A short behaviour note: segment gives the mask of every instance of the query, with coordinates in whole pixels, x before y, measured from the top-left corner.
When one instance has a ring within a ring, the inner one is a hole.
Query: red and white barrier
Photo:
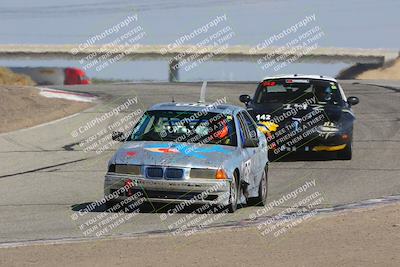
[[[37,88],[41,91],[40,92],[39,94],[45,97],[52,98],[59,98],[73,101],[88,102],[92,102],[96,100],[97,98],[96,96],[86,93],[82,93],[66,91],[53,89],[45,88]]]

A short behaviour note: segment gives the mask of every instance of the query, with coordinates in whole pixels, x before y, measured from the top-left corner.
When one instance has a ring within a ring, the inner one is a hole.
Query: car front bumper
[[[173,203],[189,202],[191,204],[229,205],[229,201],[231,182],[230,180],[200,179],[169,180],[163,179],[151,179],[138,175],[114,173],[108,172],[105,177],[104,188],[104,194],[112,197],[113,200],[117,201],[121,201],[138,192],[144,198],[146,202]],[[131,185],[128,191],[117,194],[115,193],[126,185],[128,180]]]
[[[324,151],[327,152],[331,152],[340,151],[346,148],[351,141],[351,134],[342,132],[336,133],[330,133],[329,135],[318,133],[317,132],[313,134],[301,139],[297,142],[291,142],[290,140],[282,144],[277,145],[271,149],[271,152],[277,154],[284,152],[320,152]]]

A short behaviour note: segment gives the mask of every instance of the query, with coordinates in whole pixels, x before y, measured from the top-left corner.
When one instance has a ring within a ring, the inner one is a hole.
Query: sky
[[[245,1],[229,0],[208,0],[196,1],[174,0],[133,1],[121,0],[72,0],[68,1],[50,0],[2,0],[0,11],[0,43],[7,44],[75,44],[84,42],[91,37],[118,23],[129,15],[138,14],[138,20],[134,25],[140,25],[146,33],[145,37],[138,42],[142,44],[168,44],[208,22],[217,16],[226,15],[225,25],[229,26],[236,35],[229,40],[229,45],[255,45],[293,25],[307,16],[316,15],[312,26],[318,26],[324,32],[324,36],[318,40],[318,47],[386,48],[399,50],[400,38],[400,19],[398,13],[400,9],[400,1],[394,0],[377,1],[373,0],[338,0],[334,1],[320,0],[280,0],[268,1],[249,0]],[[181,73],[182,80],[210,79],[255,80],[272,73],[267,73],[254,63],[238,62],[207,62],[192,71]],[[162,61],[138,62],[121,61],[101,71],[88,70],[89,76],[103,78],[138,79],[148,79],[163,80],[167,78],[167,63]],[[286,73],[295,72],[314,72],[316,68],[325,75],[334,75],[347,64],[312,64],[293,64],[281,71]],[[16,66],[29,65],[63,66],[68,65],[81,67],[79,62],[62,60],[32,61],[16,60],[1,60],[0,64]],[[203,34],[187,42],[194,44],[207,36]],[[284,45],[291,37],[277,41],[274,45]],[[99,42],[106,43],[116,37],[112,36]]]

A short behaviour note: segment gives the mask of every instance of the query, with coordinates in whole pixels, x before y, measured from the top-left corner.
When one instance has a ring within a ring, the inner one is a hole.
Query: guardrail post
[[[170,61],[169,66],[169,82],[178,82],[179,80],[179,71],[178,73],[179,65],[179,61],[175,59],[174,59]]]

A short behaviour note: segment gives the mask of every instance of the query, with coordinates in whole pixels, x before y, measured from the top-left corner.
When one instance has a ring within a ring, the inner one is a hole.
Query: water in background
[[[265,1],[249,0],[245,1],[233,0],[205,0],[197,1],[175,0],[130,1],[124,0],[71,0],[67,1],[43,0],[28,1],[24,0],[2,0],[0,11],[0,42],[7,44],[70,44],[83,43],[90,37],[101,32],[124,19],[127,15],[138,14],[138,24],[147,34],[139,43],[144,44],[167,44],[205,24],[218,15],[227,14],[225,25],[229,25],[235,33],[234,37],[228,41],[230,45],[254,45],[289,27],[305,17],[316,13],[314,25],[318,25],[325,34],[318,42],[319,47],[340,47],[385,48],[398,49],[400,41],[399,29],[400,21],[398,14],[400,7],[400,1],[396,0],[377,1],[373,0],[277,0]],[[259,80],[261,77],[278,73],[270,70],[266,72],[255,63],[247,62],[207,62],[190,71],[181,71],[180,76],[181,80]],[[87,70],[89,77],[141,80],[164,80],[168,79],[167,62],[157,61],[132,62],[120,61],[99,72],[93,69]],[[333,76],[347,64],[313,64],[292,64],[279,71],[279,73],[314,73]],[[0,65],[11,66],[71,66],[82,67],[77,61],[57,60],[36,61],[22,60],[1,60]],[[208,35],[202,35],[187,42],[186,44],[194,44]],[[281,46],[291,38],[273,43]],[[110,39],[105,39],[98,43],[108,43]]]

